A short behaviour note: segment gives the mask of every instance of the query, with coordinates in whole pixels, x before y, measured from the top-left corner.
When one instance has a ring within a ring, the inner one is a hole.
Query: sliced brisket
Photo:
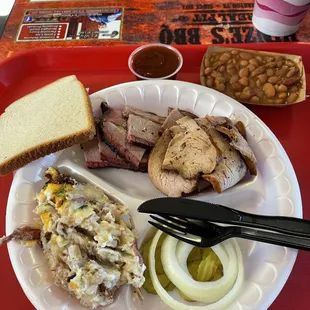
[[[111,108],[104,102],[100,105],[103,113],[102,118],[99,125],[99,131],[100,139],[104,144],[99,144],[101,156],[104,160],[113,161],[116,165],[123,161],[125,162],[128,169],[136,170],[145,169],[140,167],[141,160],[146,150],[142,148],[137,146],[131,145],[127,141],[127,119],[123,116],[122,111]],[[108,150],[105,146],[106,143],[110,150]]]
[[[240,120],[235,126],[230,119],[226,117],[210,116],[206,116],[207,121],[208,120],[215,126],[216,130],[228,137],[230,140],[230,144],[235,150],[239,151],[246,163],[249,169],[251,175],[257,175],[257,161],[255,156],[252,150],[246,140],[246,132],[244,124]]]
[[[174,110],[176,109],[177,110],[184,116],[187,116],[194,119],[195,118],[197,118],[197,116],[190,112],[184,110],[180,110],[176,108],[173,108],[169,107],[168,110],[168,114],[169,114]]]
[[[154,122],[139,116],[132,114],[130,114],[128,118],[127,127],[127,141],[130,143],[135,143],[147,146],[148,147],[152,147],[158,141],[159,135],[160,125]]]
[[[145,172],[147,171],[148,167],[148,162],[150,154],[148,151],[146,151],[143,156],[139,167],[140,169],[140,171]]]
[[[118,154],[112,151],[104,142],[100,141],[96,138],[83,144],[85,163],[88,168],[102,168],[109,167],[120,168],[135,171],[139,171],[143,172],[147,171],[147,165],[142,159],[140,167],[136,167],[131,163],[129,162],[123,157],[118,156]]]
[[[126,129],[127,125],[127,119],[122,115],[122,111],[121,110],[117,110],[110,107],[105,103],[103,102],[101,105],[102,112],[103,112],[101,120],[101,122],[110,122],[116,125],[116,126],[120,126]]]
[[[237,121],[235,124],[235,126],[238,130],[241,135],[242,135],[245,140],[247,140],[246,131],[246,129],[244,123],[241,121]]]
[[[165,129],[168,129],[175,125],[176,125],[176,121],[180,119],[185,116],[177,109],[172,109],[169,113],[167,117],[161,127],[161,129],[162,133]]]
[[[146,149],[135,145],[131,145],[131,144],[127,142],[127,130],[122,127],[106,121],[102,121],[100,125],[101,129],[102,141],[106,143],[110,148],[113,151],[120,155],[124,156],[126,160],[131,162],[135,167],[139,167],[141,161]]]
[[[131,106],[126,105],[123,110],[123,112],[122,112],[124,117],[128,118],[130,114],[132,114],[143,117],[144,118],[152,121],[161,125],[163,124],[166,118],[167,117],[162,117],[152,113],[143,111],[135,108],[129,107]]]
[[[110,163],[111,166],[118,167],[122,168],[136,171],[138,170],[133,164],[129,162],[123,157],[119,156],[116,152],[112,151],[110,147],[105,143],[101,141],[98,142],[99,150],[99,155],[102,161]]]
[[[237,129],[238,128],[234,127],[231,129],[226,128],[222,126],[216,126],[216,130],[228,136],[230,140],[230,144],[235,150],[239,151],[242,156],[244,159],[249,169],[251,175],[257,175],[257,170],[256,166],[257,164],[257,160],[253,152],[248,143],[245,139],[240,133]]]
[[[229,141],[226,137],[222,136],[215,128],[207,119],[200,118],[195,120],[200,127],[209,135],[213,142],[220,150],[222,154],[222,159],[217,165],[215,169],[212,173],[203,175],[203,178],[211,183],[214,189],[217,193],[221,193],[225,190],[233,186],[243,179],[247,171],[246,165],[239,152],[238,152],[230,146]]]
[[[109,162],[102,160],[99,152],[98,140],[97,137],[94,139],[83,144],[82,145],[84,152],[85,163],[88,168],[99,168],[108,167],[112,166]]]

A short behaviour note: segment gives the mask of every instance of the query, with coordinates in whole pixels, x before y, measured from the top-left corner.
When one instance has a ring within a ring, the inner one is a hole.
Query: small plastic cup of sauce
[[[183,64],[183,58],[180,52],[175,48],[169,45],[157,43],[147,44],[137,48],[131,54],[128,61],[128,65],[131,72],[135,75],[138,80],[159,79],[176,79],[177,74],[181,68]]]

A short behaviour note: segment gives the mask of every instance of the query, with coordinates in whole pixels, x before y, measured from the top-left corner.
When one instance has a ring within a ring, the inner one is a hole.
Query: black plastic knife
[[[292,217],[272,216],[266,216],[253,214],[240,211],[227,207],[212,203],[189,199],[181,198],[158,198],[146,201],[137,208],[139,212],[144,213],[168,215],[178,217],[206,221],[252,227],[289,234],[299,236],[310,237],[310,221]]]

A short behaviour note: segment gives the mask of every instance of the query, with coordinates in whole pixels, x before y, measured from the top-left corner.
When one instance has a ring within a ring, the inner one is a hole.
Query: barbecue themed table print
[[[89,0],[69,1],[15,0],[15,4],[9,18],[1,39],[0,58],[6,57],[20,51],[27,50],[30,43],[32,48],[71,46],[94,46],[107,45],[155,43],[182,45],[233,44],[266,42],[266,43],[289,42],[308,42],[310,38],[308,29],[310,24],[310,11],[301,24],[300,30],[289,36],[275,37],[267,35],[255,29],[252,23],[252,19],[254,4],[254,0],[242,0],[235,2],[224,0],[199,2],[191,0],[174,1],[150,0],[146,2],[141,0],[97,1]]]
[[[18,41],[46,41],[69,40],[78,40],[82,39],[87,40],[97,39],[101,40],[108,39],[121,39],[121,34],[122,24],[123,8],[115,8],[85,9],[70,9],[32,10],[26,11],[16,39]]]

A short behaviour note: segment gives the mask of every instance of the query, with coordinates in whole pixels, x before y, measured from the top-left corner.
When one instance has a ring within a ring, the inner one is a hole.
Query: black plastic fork
[[[286,234],[269,232],[269,231],[255,229],[236,226],[222,226],[206,221],[196,221],[159,214],[160,218],[152,215],[150,215],[152,219],[158,222],[149,221],[149,223],[158,229],[175,238],[198,247],[211,247],[230,238],[240,238],[258,241],[302,250],[310,250],[310,238],[293,236]]]

